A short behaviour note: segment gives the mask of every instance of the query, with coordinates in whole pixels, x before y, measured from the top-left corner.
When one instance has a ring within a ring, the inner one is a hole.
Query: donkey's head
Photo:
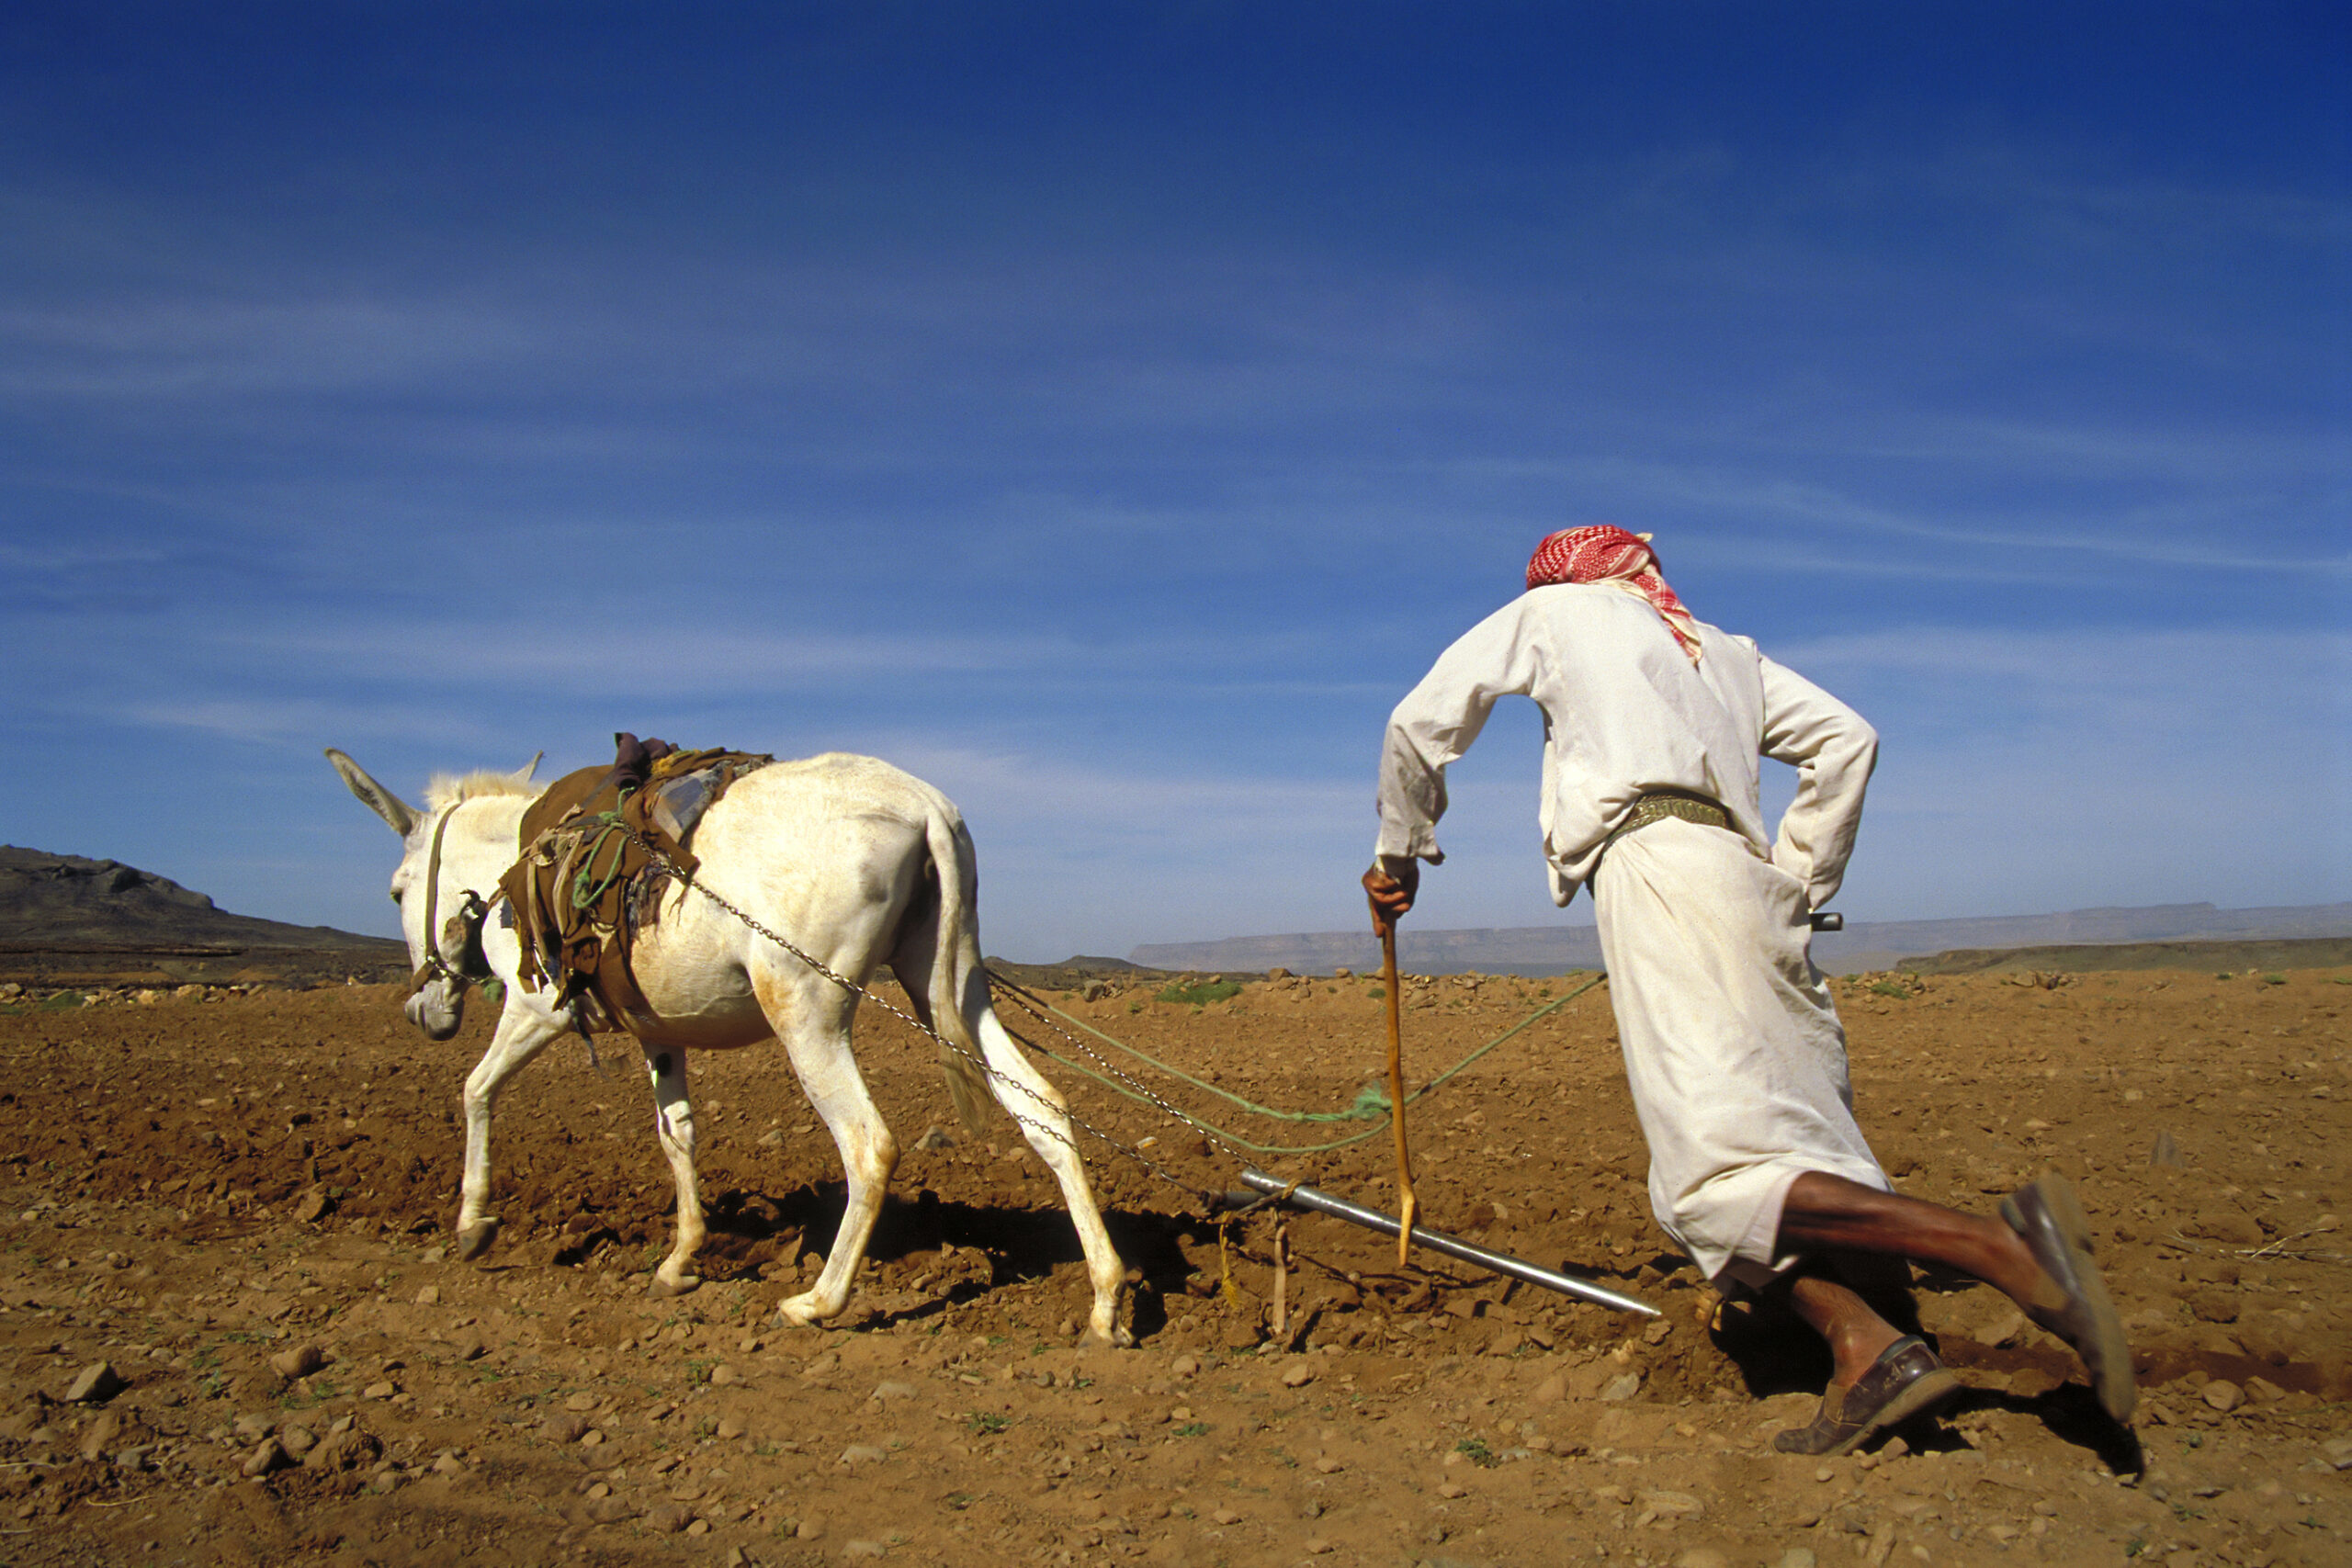
[[[364,772],[346,754],[330,747],[324,754],[354,795],[384,820],[403,841],[403,856],[391,879],[389,894],[398,907],[415,978],[403,1011],[433,1041],[447,1040],[461,1027],[467,983],[461,972],[471,935],[459,917],[465,890],[440,873],[435,862],[447,817],[473,792],[474,778],[435,789],[422,813]],[[515,775],[497,775],[511,789],[528,781],[539,760],[536,758]]]

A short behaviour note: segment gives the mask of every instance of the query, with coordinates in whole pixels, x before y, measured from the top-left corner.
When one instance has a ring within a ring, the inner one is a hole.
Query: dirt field
[[[1238,1225],[1226,1292],[1216,1234],[1178,1190],[1091,1145],[1116,1241],[1138,1270],[1133,1351],[1076,1348],[1085,1283],[1050,1181],[1000,1121],[976,1140],[954,1127],[927,1044],[869,1010],[862,1038],[870,1080],[907,1149],[861,1296],[837,1328],[776,1330],[771,1308],[829,1243],[841,1199],[835,1158],[774,1048],[694,1060],[713,1234],[703,1290],[679,1300],[646,1294],[672,1200],[635,1057],[561,1043],[509,1090],[495,1151],[503,1237],[482,1267],[446,1258],[461,1150],[457,1092],[488,1033],[481,1002],[457,1042],[424,1044],[385,987],[175,996],[2,1015],[0,1557],[12,1563],[792,1563],[861,1558],[952,1562],[1620,1562],[1853,1568],[2012,1562],[2312,1564],[2352,1562],[2352,1246],[2338,1228],[2352,1145],[2345,1010],[2352,971],[2269,976],[2120,973],[2046,987],[2017,976],[1841,980],[1862,1122],[1903,1190],[1980,1210],[2043,1166],[2080,1181],[2143,1372],[2137,1432],[2104,1425],[2069,1358],[1985,1289],[1924,1280],[1923,1318],[1974,1392],[1944,1419],[1850,1460],[1776,1456],[1770,1433],[1808,1417],[1826,1366],[1788,1325],[1719,1304],[1654,1229],[1603,991],[1588,994],[1490,1054],[1413,1113],[1429,1222],[1542,1262],[1590,1269],[1664,1309],[1645,1324],[1462,1270],[1396,1269],[1387,1243],[1325,1218],[1292,1221],[1286,1333],[1271,1336],[1272,1224]],[[1381,1004],[1367,980],[1261,982],[1200,1008],[1130,991],[1064,1006],[1225,1088],[1280,1107],[1345,1107],[1379,1057]],[[1418,1077],[1501,1032],[1564,982],[1451,980],[1410,987],[1406,1048]],[[1083,1114],[1217,1188],[1236,1172],[1150,1113],[1047,1064]],[[1385,1133],[1347,1151],[1265,1164],[1376,1204],[1390,1202]],[[1277,1122],[1216,1115],[1261,1142],[1320,1142],[1380,1124]],[[72,1401],[99,1361],[126,1387]]]

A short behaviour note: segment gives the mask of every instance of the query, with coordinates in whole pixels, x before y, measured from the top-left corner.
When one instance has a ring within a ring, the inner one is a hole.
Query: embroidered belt
[[[1673,818],[1701,825],[1730,830],[1732,824],[1728,811],[1716,800],[1695,792],[1664,789],[1645,793],[1638,797],[1627,818],[1605,839],[1592,866],[1596,874],[1601,858],[1617,840],[1633,832],[1665,818]]]

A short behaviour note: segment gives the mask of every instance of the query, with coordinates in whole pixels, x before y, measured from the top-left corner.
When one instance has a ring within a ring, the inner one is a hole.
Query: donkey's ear
[[[344,752],[329,747],[324,755],[355,795],[383,819],[400,837],[407,838],[420,818],[420,814],[368,774]]]
[[[519,782],[527,783],[531,782],[540,762],[544,758],[544,750],[539,750],[524,767],[517,771],[514,776]]]

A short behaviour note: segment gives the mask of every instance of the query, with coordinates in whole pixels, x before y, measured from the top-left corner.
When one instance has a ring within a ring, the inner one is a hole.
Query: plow
[[[1482,1055],[1606,979],[1599,975],[1469,1054],[1410,1095],[1405,1090],[1401,1044],[1401,988],[1394,926],[1374,904],[1374,923],[1381,941],[1387,1032],[1386,1070],[1388,1126],[1395,1139],[1399,1210],[1396,1216],[1243,1163],[1240,1188],[1219,1193],[1193,1189],[1213,1214],[1241,1215],[1270,1208],[1325,1215],[1396,1240],[1398,1268],[1406,1267],[1413,1247],[1585,1303],[1651,1319],[1662,1314],[1638,1298],[1591,1280],[1498,1251],[1418,1223],[1419,1204],[1413,1189],[1405,1107],[1453,1077]],[[1251,1145],[1182,1111],[1089,1048],[1063,1024],[1074,1024],[1155,1068],[1173,1070],[1055,1007],[1024,988],[992,975],[992,987],[1078,1045],[1111,1076],[1025,1038],[1023,1044],[1130,1098],[1148,1103],[1230,1152],[1324,1153],[1376,1136],[1379,1128],[1328,1144],[1286,1149],[1277,1145]],[[1281,1112],[1255,1106],[1188,1074],[1172,1075],[1255,1112],[1304,1121],[1334,1121],[1354,1113]],[[1079,1119],[1077,1124],[1175,1185],[1187,1186],[1121,1140]],[[1818,910],[1810,917],[1814,931],[1842,931],[1842,915]],[[1277,1239],[1277,1277],[1283,1271],[1287,1242]]]
[[[1300,1183],[1289,1183],[1252,1167],[1241,1172],[1245,1189],[1227,1195],[1235,1207],[1253,1206],[1268,1199],[1283,1207],[1336,1218],[1492,1272],[1558,1292],[1578,1300],[1645,1317],[1660,1316],[1658,1310],[1637,1299],[1585,1279],[1578,1278],[1415,1224],[1408,1233],[1398,1219]]]
[[[1009,1001],[1077,1047],[1093,1066],[1016,1032],[1014,1037],[1027,1048],[1181,1122],[1240,1163],[1239,1187],[1220,1191],[1199,1188],[1165,1169],[1133,1145],[1075,1115],[1072,1122],[1165,1181],[1192,1192],[1220,1224],[1268,1210],[1319,1214],[1397,1240],[1399,1268],[1416,1247],[1474,1268],[1592,1304],[1645,1318],[1661,1316],[1657,1309],[1632,1295],[1578,1275],[1487,1247],[1419,1223],[1419,1203],[1411,1195],[1409,1154],[1403,1108],[1444,1085],[1483,1055],[1603,982],[1597,975],[1482,1045],[1408,1094],[1404,1089],[1399,1036],[1398,987],[1392,929],[1384,942],[1384,977],[1390,1005],[1386,1100],[1367,1094],[1348,1111],[1334,1112],[1279,1111],[1251,1103],[1148,1055],[1001,976],[991,976],[999,1000]],[[1304,1122],[1376,1118],[1384,1124],[1331,1142],[1304,1145],[1259,1145],[1193,1116],[1105,1058],[1072,1032],[1072,1025],[1151,1068],[1218,1096],[1252,1113]],[[1395,1215],[1268,1171],[1248,1159],[1249,1154],[1326,1154],[1385,1134],[1394,1134],[1399,1168],[1400,1213]],[[1284,1271],[1284,1241],[1276,1243],[1278,1281]]]

